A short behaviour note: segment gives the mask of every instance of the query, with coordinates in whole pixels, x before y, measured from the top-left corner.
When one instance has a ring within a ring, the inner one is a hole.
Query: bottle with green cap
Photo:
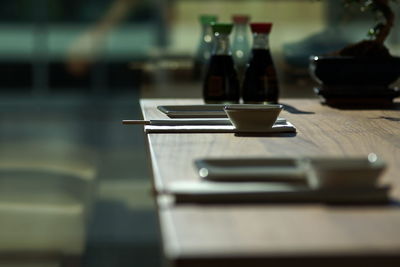
[[[229,36],[233,26],[231,23],[213,23],[212,27],[215,39],[215,44],[208,66],[203,85],[203,96],[205,103],[238,103],[240,96],[239,82],[231,53]]]
[[[201,31],[201,35],[198,47],[194,58],[193,75],[194,79],[203,79],[206,67],[206,66],[211,56],[214,40],[213,32],[210,24],[217,22],[217,16],[213,15],[200,15],[199,18],[202,30]]]

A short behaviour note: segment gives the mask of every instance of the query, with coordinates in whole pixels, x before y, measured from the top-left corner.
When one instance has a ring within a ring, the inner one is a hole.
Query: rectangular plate
[[[228,118],[224,110],[225,104],[205,104],[203,105],[168,105],[158,106],[157,108],[171,118]]]
[[[196,160],[194,164],[198,167],[199,174],[203,179],[211,181],[228,182],[278,182],[302,184],[307,184],[306,173],[301,169],[297,159],[293,158],[255,159],[248,158],[246,159],[206,159]]]

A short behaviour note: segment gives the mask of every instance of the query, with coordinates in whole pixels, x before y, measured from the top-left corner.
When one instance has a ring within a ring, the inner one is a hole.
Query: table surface
[[[400,197],[400,108],[389,110],[340,110],[321,105],[317,100],[297,99],[285,99],[281,102],[287,106],[281,115],[297,126],[297,135],[282,137],[239,137],[232,134],[146,134],[152,165],[155,189],[159,203],[159,215],[165,254],[167,258],[178,266],[265,266],[266,262],[282,266],[305,263],[309,266],[321,266],[321,260],[325,260],[324,266],[353,265],[363,260],[363,266],[385,265],[392,266],[400,262],[400,206],[396,202]],[[390,194],[395,202],[385,206],[331,206],[319,204],[296,204],[199,205],[191,204],[179,205],[166,201],[165,189],[172,181],[198,181],[199,179],[193,160],[203,158],[262,157],[323,156],[366,156],[372,152],[387,161],[388,167],[380,182],[393,186]],[[157,105],[200,104],[201,100],[189,99],[143,99],[141,103],[144,119],[164,119],[168,117],[156,109]]]

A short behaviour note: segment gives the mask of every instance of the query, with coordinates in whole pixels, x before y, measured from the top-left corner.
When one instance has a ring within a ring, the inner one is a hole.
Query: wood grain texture
[[[159,206],[159,211],[165,251],[168,258],[182,265],[193,264],[190,259],[205,260],[209,266],[221,266],[233,259],[238,259],[235,264],[253,262],[256,267],[277,259],[317,259],[324,260],[351,257],[346,262],[354,265],[360,261],[390,266],[400,258],[400,206],[395,203],[389,206],[363,207],[355,207],[312,205],[238,205],[221,206],[211,205],[192,205],[176,206],[169,204]],[[283,111],[281,115],[297,126],[297,135],[293,137],[238,137],[231,134],[147,134],[148,139],[156,189],[160,197],[171,181],[195,181],[199,179],[193,161],[202,158],[318,156],[367,156],[371,151],[389,163],[380,183],[389,183],[393,186],[390,196],[396,201],[400,199],[400,110],[338,110],[321,105],[317,100],[304,100],[290,99],[282,101],[291,112]],[[167,117],[156,109],[156,105],[179,104],[199,104],[200,100],[154,100],[141,100],[144,119],[166,119]],[[218,262],[222,258],[227,261]]]

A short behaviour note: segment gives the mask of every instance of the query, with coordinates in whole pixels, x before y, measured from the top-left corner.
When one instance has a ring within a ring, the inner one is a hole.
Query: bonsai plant
[[[343,0],[345,5],[357,4],[361,5],[361,10],[366,11],[372,11],[377,18],[381,18],[384,20],[378,22],[377,25],[369,30],[368,34],[372,39],[370,40],[362,41],[356,44],[347,47],[339,51],[338,50],[338,54],[344,56],[354,56],[385,57],[390,56],[388,49],[385,47],[384,43],[389,35],[394,25],[395,17],[394,13],[390,6],[390,2],[397,2],[397,0]]]
[[[368,34],[370,38],[348,46],[327,55],[310,57],[310,68],[312,76],[322,85],[316,89],[317,94],[323,97],[327,104],[336,105],[387,105],[392,103],[393,99],[399,95],[399,90],[388,87],[400,76],[400,58],[391,55],[385,43],[395,23],[395,15],[390,5],[393,2],[397,2],[397,0],[342,0],[344,5],[351,5],[358,4],[363,11],[372,11],[378,20],[377,24],[369,30]]]

